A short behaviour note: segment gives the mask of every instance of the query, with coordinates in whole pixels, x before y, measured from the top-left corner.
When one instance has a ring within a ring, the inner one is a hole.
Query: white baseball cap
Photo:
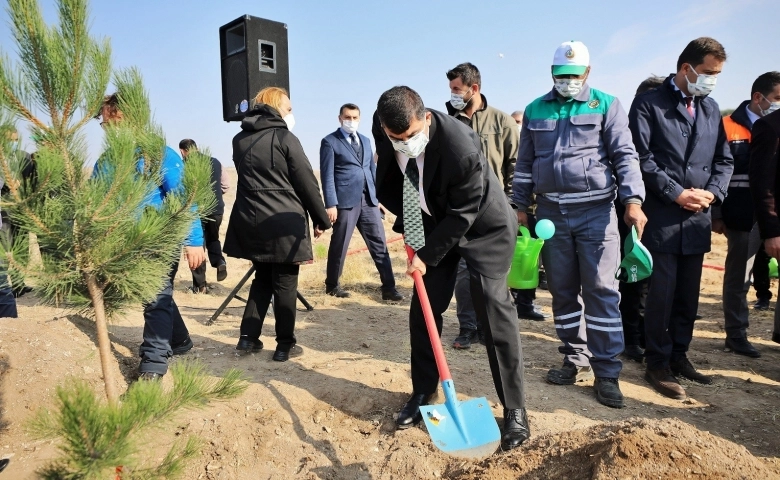
[[[555,52],[552,67],[552,72],[553,76],[562,75],[583,75],[589,65],[589,53],[587,48],[581,41],[569,41],[561,44]]]

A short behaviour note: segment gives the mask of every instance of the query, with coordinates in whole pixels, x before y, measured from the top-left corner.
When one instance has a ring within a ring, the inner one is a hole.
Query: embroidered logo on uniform
[[[575,52],[571,49],[569,49],[565,54],[566,58],[572,59],[575,55]]]
[[[589,102],[588,106],[593,109],[597,108],[600,104],[601,103],[597,100],[591,100],[593,101]]]

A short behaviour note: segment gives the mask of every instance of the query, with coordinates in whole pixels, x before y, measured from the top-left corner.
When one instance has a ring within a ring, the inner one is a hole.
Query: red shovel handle
[[[421,306],[430,340],[433,350],[437,366],[440,376],[442,382],[452,379],[450,371],[448,367],[438,331],[435,322],[432,310],[422,276],[419,271],[415,271],[412,275]],[[409,245],[405,245],[409,261],[413,259],[415,252]]]

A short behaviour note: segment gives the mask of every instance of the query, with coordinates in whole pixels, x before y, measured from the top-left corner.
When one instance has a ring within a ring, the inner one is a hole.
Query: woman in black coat
[[[283,89],[270,87],[260,91],[256,98],[256,105],[241,122],[242,131],[233,138],[233,159],[238,175],[237,197],[230,217],[223,250],[229,256],[251,260],[256,270],[242,320],[237,350],[258,351],[264,347],[259,338],[266,313],[273,295],[277,345],[273,360],[284,361],[301,353],[294,334],[299,266],[313,260],[308,216],[312,218],[315,238],[331,226],[322,199],[317,179],[297,137],[290,132],[294,122],[289,97]]]

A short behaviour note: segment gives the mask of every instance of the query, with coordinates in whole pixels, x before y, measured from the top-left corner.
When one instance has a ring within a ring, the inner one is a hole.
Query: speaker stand
[[[234,297],[235,298],[247,304],[247,300],[237,295],[237,294],[249,279],[255,271],[255,267],[252,266],[228,295],[223,302],[206,323],[207,327],[213,324],[221,313],[225,310]],[[303,304],[307,311],[311,311],[315,309],[298,290],[297,295],[297,299]]]

